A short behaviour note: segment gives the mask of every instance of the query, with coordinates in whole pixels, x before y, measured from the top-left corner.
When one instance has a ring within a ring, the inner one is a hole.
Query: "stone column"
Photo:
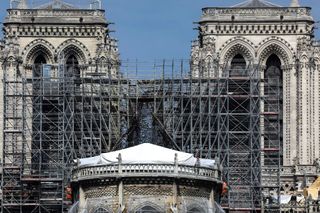
[[[215,188],[211,187],[210,197],[209,199],[209,203],[208,208],[209,206],[208,213],[215,213],[215,200],[214,193],[214,189]]]
[[[320,78],[320,65],[318,61],[315,66],[314,75],[314,80],[313,78],[314,84],[314,90],[313,88],[314,94],[313,93],[314,103],[314,113],[313,111],[314,117],[314,125],[313,123],[314,131],[314,138],[313,142],[315,147],[314,148],[315,155],[315,159],[319,159],[320,157],[320,142],[319,138],[320,130],[320,123],[319,125],[320,119],[319,121],[320,113],[320,82],[319,84]]]
[[[296,148],[297,142],[297,105],[298,107],[297,98],[297,79],[298,65],[291,65],[282,67],[283,71],[283,159],[283,163],[286,167],[292,165],[293,159],[298,155],[296,154],[297,146]]]
[[[173,190],[173,194],[172,201],[171,210],[173,213],[177,213],[179,212],[178,203],[178,185],[176,179],[175,179],[173,183],[172,190]],[[177,177],[178,177],[178,172],[179,174],[178,168],[179,164],[178,166],[178,155],[176,152],[174,160],[175,165],[174,172]]]
[[[319,90],[319,65],[317,65],[313,57],[311,61],[310,59],[310,84],[309,88],[310,92],[309,98],[310,112],[310,122],[309,126],[310,130],[310,153],[311,151],[310,159],[312,165],[316,159],[320,157],[319,154],[320,150],[319,139]]]
[[[300,64],[298,72],[297,87],[298,94],[296,102],[298,107],[297,122],[297,150],[296,148],[297,154],[298,164],[309,164],[310,150],[310,137],[309,139],[310,134],[309,123],[310,121],[308,97],[309,93],[309,74],[308,57],[302,55],[300,60]]]
[[[79,188],[79,212],[82,212],[82,210],[86,210],[86,204],[85,193],[81,185]]]
[[[125,207],[123,199],[123,182],[121,178],[120,181],[118,185],[118,204],[119,202],[118,211],[119,213],[124,211]],[[118,174],[122,174],[122,159],[121,154],[119,154],[118,159]]]

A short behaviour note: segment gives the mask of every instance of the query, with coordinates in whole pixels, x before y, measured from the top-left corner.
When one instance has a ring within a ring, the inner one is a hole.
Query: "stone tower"
[[[303,174],[312,174],[313,178],[308,181],[313,181],[316,174],[315,162],[320,158],[319,94],[320,89],[319,80],[319,56],[319,47],[314,40],[314,23],[311,13],[311,8],[300,6],[298,1],[292,0],[290,7],[284,7],[262,0],[249,0],[229,8],[204,8],[199,24],[199,39],[193,43],[191,57],[192,75],[201,78],[223,78],[234,79],[248,77],[252,74],[252,70],[257,70],[261,81],[260,94],[262,98],[260,127],[261,135],[261,168],[267,167],[270,162],[267,158],[280,150],[280,163],[282,170],[281,190],[289,194],[294,194],[293,189],[301,183]],[[272,113],[267,114],[265,110],[272,105],[265,104],[268,93],[268,88],[278,88],[280,110],[278,124],[270,120],[270,126],[279,125],[279,131],[276,135],[268,137],[271,132],[265,125],[266,116],[272,117]],[[279,139],[280,147],[273,146],[274,141]]]
[[[265,1],[251,0],[230,8],[204,8],[202,17],[199,23],[199,40],[194,43],[192,51],[193,71],[194,76],[218,77],[232,75],[232,73],[224,72],[232,67],[245,67],[259,65],[262,73],[260,78],[265,77],[263,73],[268,67],[268,62],[274,66],[278,63],[279,74],[274,73],[283,79],[283,92],[283,165],[292,165],[295,158],[302,165],[313,164],[315,159],[319,158],[319,120],[318,116],[319,86],[317,81],[318,71],[318,53],[319,49],[314,41],[313,26],[314,22],[308,7],[281,7]],[[208,62],[212,62],[212,66],[208,66]]]
[[[14,46],[15,53],[14,57],[21,59],[21,66],[28,66],[34,64],[37,58],[43,57],[45,64],[57,65],[61,63],[61,59],[68,60],[68,57],[74,57],[76,63],[83,64],[88,64],[94,68],[99,61],[111,62],[112,67],[108,72],[112,75],[117,74],[117,66],[119,63],[119,57],[116,42],[109,35],[108,23],[105,17],[105,12],[102,10],[93,10],[79,9],[62,1],[57,1],[34,8],[28,9],[27,1],[22,1],[18,4],[17,9],[10,9],[4,23],[5,40],[7,44],[5,48],[9,50],[9,45]],[[10,57],[10,51],[6,51],[5,57]],[[90,70],[90,68],[81,68],[85,70]]]
[[[61,0],[55,0],[43,5],[33,8],[28,5],[26,0],[21,0],[15,8],[8,9],[8,13],[4,21],[4,42],[1,46],[2,77],[1,88],[5,88],[1,93],[1,107],[4,107],[5,116],[1,113],[1,126],[4,122],[3,141],[4,145],[3,168],[4,173],[2,189],[5,193],[3,199],[2,212],[30,212],[34,211],[45,212],[61,212],[66,210],[70,198],[66,198],[64,191],[67,190],[67,184],[70,177],[70,164],[76,155],[93,155],[94,147],[101,146],[103,136],[79,134],[80,128],[89,123],[91,128],[102,129],[102,124],[95,128],[90,122],[75,122],[76,111],[80,109],[84,112],[88,112],[88,116],[82,114],[82,118],[89,119],[94,116],[91,105],[78,105],[76,101],[86,99],[79,93],[88,94],[93,97],[99,89],[92,79],[99,80],[101,76],[109,79],[117,77],[120,63],[116,41],[109,36],[108,22],[105,17],[105,11],[100,8],[94,9],[86,9],[78,8]],[[85,149],[78,144],[75,152],[74,141],[80,142],[90,141]],[[25,193],[15,193],[23,188]],[[88,86],[86,79],[91,79]],[[72,134],[77,136],[70,138]]]

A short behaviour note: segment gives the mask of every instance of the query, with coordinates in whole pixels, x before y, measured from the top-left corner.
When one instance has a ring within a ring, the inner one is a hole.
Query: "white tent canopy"
[[[195,166],[197,163],[197,159],[191,154],[178,151],[166,148],[152,144],[148,143],[144,143],[133,147],[124,149],[117,151],[102,154],[99,156],[89,158],[79,159],[79,166],[82,167],[90,166],[107,165],[118,164],[119,162],[118,158],[121,153],[121,163],[124,164],[175,164],[175,157],[177,153],[177,160],[179,165]],[[215,160],[203,159],[199,159],[200,167],[213,168],[215,164]]]

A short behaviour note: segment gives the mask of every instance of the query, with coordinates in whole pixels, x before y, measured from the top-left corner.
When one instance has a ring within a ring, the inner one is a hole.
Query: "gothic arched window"
[[[68,71],[64,74],[69,77],[80,77],[80,72],[78,59],[73,55],[69,55],[71,56],[67,57],[66,62],[66,71]]]
[[[141,208],[136,211],[135,213],[161,213],[160,211],[151,206],[145,206]]]
[[[229,77],[245,76],[247,72],[246,71],[246,66],[247,66],[245,58],[240,54],[236,54],[238,55],[235,55],[231,62]]]
[[[279,84],[282,84],[282,74],[281,65],[281,61],[277,55],[273,54],[272,55],[271,54],[267,60],[266,64],[266,68],[264,76],[265,79],[270,79],[271,82],[279,82]],[[278,81],[273,81],[276,80]]]
[[[283,143],[283,97],[282,92],[283,94],[283,72],[281,68],[282,64],[280,58],[275,54],[271,54],[268,58],[265,64],[266,68],[264,72],[264,95],[267,97],[279,97],[272,99],[266,99],[264,106],[264,112],[270,112],[275,113],[273,112],[279,113],[280,116],[270,116],[266,117],[265,123],[264,146],[269,148],[278,147],[277,143]],[[265,158],[264,165],[273,165],[277,160],[277,155],[273,155],[272,153],[266,153]],[[279,134],[273,134],[273,132],[277,132],[279,128],[280,130]],[[280,158],[280,164],[282,161]]]
[[[48,78],[49,73],[44,73],[42,72],[46,70],[48,71],[46,72],[49,72],[48,69],[42,70],[46,66],[42,66],[48,63],[47,62],[47,61],[43,54],[39,54],[35,59],[34,61],[33,76],[33,77],[37,78],[42,77],[43,74],[45,74]]]
[[[35,64],[46,64],[47,63],[45,57],[41,54],[39,54],[35,59],[34,65]]]

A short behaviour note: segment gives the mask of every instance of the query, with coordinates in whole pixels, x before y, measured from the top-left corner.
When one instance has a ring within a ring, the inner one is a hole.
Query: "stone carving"
[[[84,44],[79,41],[75,39],[68,39],[59,45],[55,50],[55,55],[58,55],[62,53],[63,52],[66,56],[71,50],[73,53],[73,54],[77,55],[79,62],[84,64],[85,63],[91,59],[91,55],[89,50],[88,49]]]
[[[34,60],[37,55],[37,53],[39,53],[43,54],[48,62],[49,63],[53,63],[54,59],[54,55],[53,52],[55,48],[54,47],[51,43],[43,39],[36,39],[27,45],[22,52],[22,57],[24,57],[24,62],[25,64],[29,64],[33,63]]]

